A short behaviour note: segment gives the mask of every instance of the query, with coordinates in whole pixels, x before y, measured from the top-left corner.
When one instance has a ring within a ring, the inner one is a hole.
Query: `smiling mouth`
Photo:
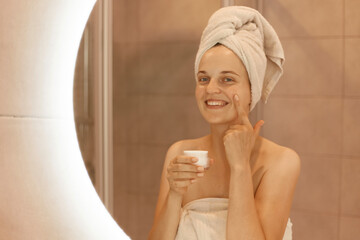
[[[227,105],[229,103],[221,100],[206,100],[205,103],[207,107],[208,108],[212,109],[216,109],[221,108]]]

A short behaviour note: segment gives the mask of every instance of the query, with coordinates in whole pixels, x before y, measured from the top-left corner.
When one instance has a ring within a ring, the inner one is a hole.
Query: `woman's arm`
[[[197,178],[204,176],[204,171],[203,167],[199,167],[193,164],[197,161],[192,157],[182,155],[182,142],[181,141],[172,145],[169,149],[166,156],[161,179],[159,197],[155,212],[154,222],[148,239],[154,239],[159,240],[164,239],[166,240],[175,239],[180,219],[181,210],[181,206],[184,194],[186,193],[189,186],[196,181]]]
[[[251,171],[249,164],[240,167],[235,169],[231,169],[229,192],[229,201],[227,223],[227,240],[237,239],[238,240],[248,240],[252,239],[261,240],[266,240],[265,235],[262,229],[260,220],[258,216],[253,195],[253,185]]]
[[[281,240],[283,237],[291,206],[294,192],[298,177],[300,173],[300,159],[296,152],[290,149],[286,148],[279,155],[272,165],[267,169],[262,178],[254,199],[253,192],[253,185],[250,164],[249,160],[256,140],[259,135],[260,129],[263,124],[259,120],[254,128],[241,104],[237,95],[234,95],[235,106],[238,116],[235,120],[234,124],[230,125],[223,138],[226,153],[226,157],[230,167],[229,202],[227,224],[227,240]]]
[[[175,239],[180,218],[180,212],[182,200],[182,196],[177,193],[170,190],[166,196],[164,203],[158,211],[157,215],[154,219],[154,222],[151,230],[149,234],[149,240],[155,239],[157,240],[166,239]]]
[[[180,142],[176,142],[168,150],[166,156],[162,173],[160,184],[160,188],[157,205],[156,207],[154,221],[148,239],[151,240],[171,239],[175,239],[177,229],[179,221],[180,216],[180,212],[182,200],[182,196],[172,191],[170,191],[170,187],[167,178],[167,167],[172,159],[176,156],[177,149],[179,148]]]
[[[287,149],[279,158],[276,164],[265,173],[257,190],[255,199],[253,195],[253,185],[251,171],[249,164],[245,164],[236,168],[231,169],[229,196],[229,203],[227,225],[227,240],[237,239],[238,240],[249,240],[253,239],[260,240],[282,240],[287,223],[296,184],[300,171],[300,158],[293,150]],[[247,163],[250,161],[242,161]]]

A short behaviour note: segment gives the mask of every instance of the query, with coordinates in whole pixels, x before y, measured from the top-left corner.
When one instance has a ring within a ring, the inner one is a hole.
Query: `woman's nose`
[[[220,89],[215,79],[210,79],[209,83],[206,88],[206,91],[209,93],[216,93],[220,92]]]

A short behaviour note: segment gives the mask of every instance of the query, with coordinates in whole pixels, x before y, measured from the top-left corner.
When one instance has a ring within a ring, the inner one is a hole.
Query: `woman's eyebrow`
[[[238,74],[233,71],[229,71],[231,70],[227,71],[222,71],[221,74],[231,73],[232,74],[239,76]],[[202,70],[197,73],[198,74],[207,74],[207,72]]]
[[[207,73],[206,71],[200,71],[196,74],[202,74],[200,73],[204,74],[208,74]]]
[[[229,73],[239,76],[238,74],[232,71],[223,71],[220,73],[224,74]]]

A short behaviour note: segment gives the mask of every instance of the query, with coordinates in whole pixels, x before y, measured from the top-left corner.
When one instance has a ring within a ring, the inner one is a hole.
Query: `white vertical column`
[[[112,49],[113,39],[112,28],[113,24],[112,21],[113,17],[112,10],[112,0],[103,0],[103,45],[103,78],[104,88],[103,105],[104,109],[103,116],[104,142],[104,165],[103,163],[104,171],[104,203],[110,213],[113,214],[113,133],[113,122],[112,124],[113,114],[112,109],[113,105],[112,84]]]
[[[222,0],[221,6],[224,7],[230,6],[234,5],[234,0]]]
[[[112,53],[112,0],[100,0],[98,3],[96,17],[96,32],[94,30],[95,48],[96,68],[96,69],[95,94],[95,128],[96,160],[95,166],[96,170],[96,188],[99,195],[104,204],[110,213],[113,214],[113,144],[112,135],[113,129],[112,118],[113,114],[112,109]]]

